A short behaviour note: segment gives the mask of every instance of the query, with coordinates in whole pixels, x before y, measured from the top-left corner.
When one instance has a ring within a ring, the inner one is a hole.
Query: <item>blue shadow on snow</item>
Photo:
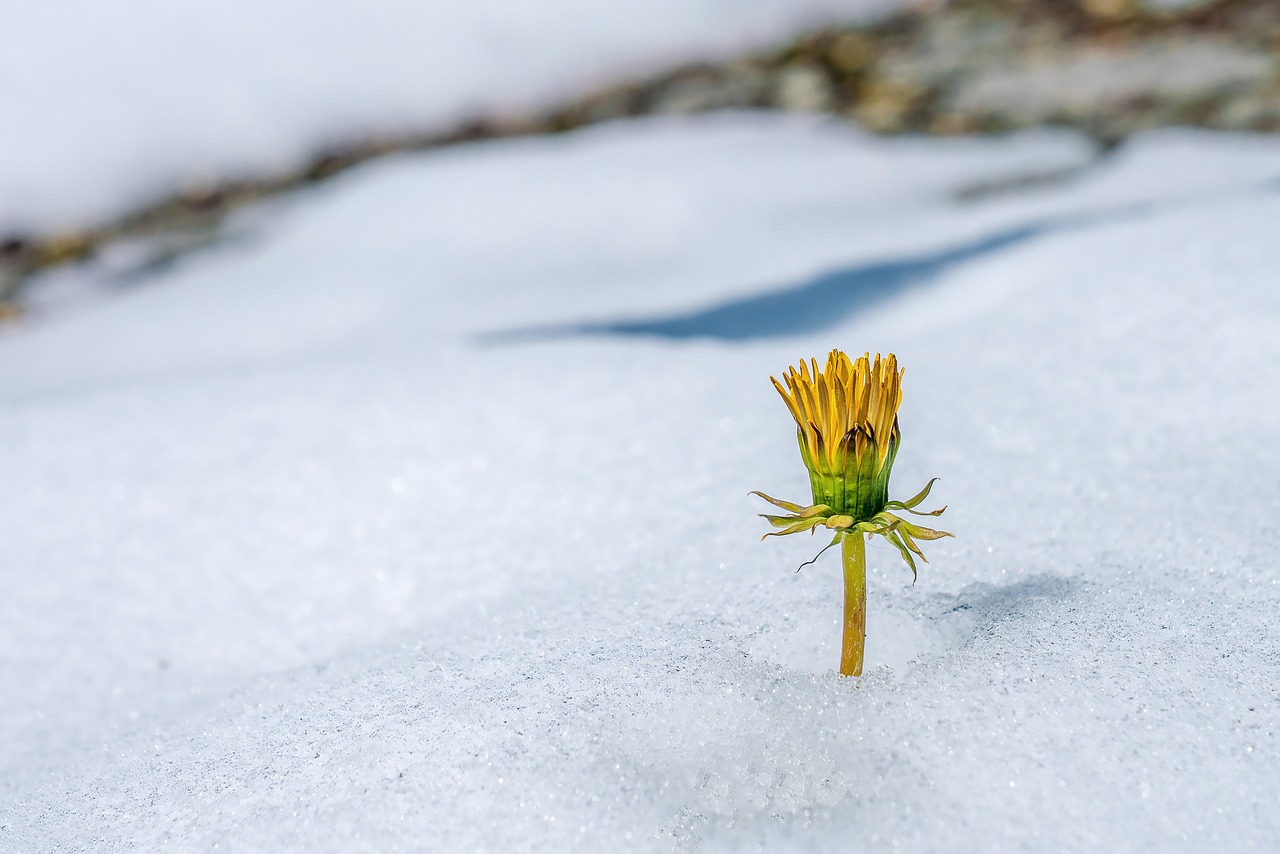
[[[665,316],[521,328],[484,333],[476,337],[481,344],[512,344],[586,336],[646,336],[670,339],[707,338],[734,341],[775,338],[823,331],[914,288],[934,280],[958,266],[1050,234],[1088,228],[1101,224],[1138,218],[1160,206],[1155,203],[1139,203],[1108,211],[1050,217],[991,233],[960,245],[902,258],[873,262],[825,273],[796,285],[782,287],[760,295],[734,298],[697,310]],[[1261,189],[1270,192],[1280,189],[1280,182],[1266,182]]]

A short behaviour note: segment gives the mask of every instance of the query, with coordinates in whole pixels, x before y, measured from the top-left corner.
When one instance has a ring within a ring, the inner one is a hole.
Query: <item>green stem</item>
[[[861,676],[863,667],[866,614],[866,582],[865,535],[860,532],[847,532],[842,539],[842,550],[845,594],[843,636],[840,673],[845,676]]]

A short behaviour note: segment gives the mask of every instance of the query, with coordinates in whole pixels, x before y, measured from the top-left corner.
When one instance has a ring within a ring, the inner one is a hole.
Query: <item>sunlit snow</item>
[[[1280,141],[1173,131],[1141,136],[1106,158],[1068,132],[976,140],[877,140],[818,118],[719,117],[622,123],[582,133],[389,160],[357,170],[256,222],[242,238],[126,288],[92,267],[35,282],[31,318],[0,336],[0,685],[0,850],[358,850],[1265,850],[1280,847],[1278,513],[1280,345]],[[830,348],[896,352],[907,369],[895,492],[911,492],[933,474],[955,539],[936,542],[916,584],[893,552],[872,548],[866,678],[837,679],[840,602],[837,559],[792,572],[823,543],[801,538],[764,542],[751,488],[803,500],[806,486],[790,419],[767,376]],[[1074,174],[1052,186],[967,201],[974,187],[1039,173]],[[39,301],[74,277],[99,299]]]

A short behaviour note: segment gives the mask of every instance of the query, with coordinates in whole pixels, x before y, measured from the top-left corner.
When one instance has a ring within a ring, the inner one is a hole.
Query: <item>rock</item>
[[[927,90],[907,83],[895,83],[882,80],[869,82],[862,90],[858,102],[851,111],[852,117],[869,130],[881,133],[889,133],[904,130],[907,126],[909,115],[925,98]]]
[[[1264,85],[1277,74],[1273,59],[1264,53],[1241,50],[1239,46],[1225,41],[1166,41],[1121,48],[1091,48],[1007,63],[986,69],[958,86],[946,101],[947,108],[961,113],[992,116],[1010,125],[1024,126],[1051,121],[1083,121],[1092,116],[1131,113],[1136,109],[1152,111],[1151,124],[1161,124],[1158,114],[1199,101],[1225,97],[1236,91]]]
[[[612,120],[622,118],[631,114],[634,95],[630,90],[615,90],[589,100],[580,106],[575,112],[578,124],[587,124]]]
[[[1178,13],[1212,5],[1221,1],[1219,0],[1141,0],[1140,6],[1146,11],[1160,13]]]
[[[825,73],[815,65],[805,63],[785,67],[778,73],[774,85],[773,99],[774,105],[784,110],[818,112],[829,112],[836,106],[831,86]]]
[[[1136,0],[1081,0],[1080,4],[1086,13],[1092,17],[1108,21],[1116,21],[1131,18],[1139,14],[1140,9]]]
[[[41,264],[56,264],[86,258],[93,250],[96,241],[91,235],[81,232],[67,232],[53,235],[36,245],[35,249]]]
[[[855,32],[846,32],[836,37],[832,42],[827,53],[828,62],[837,73],[847,76],[856,75],[868,67],[875,56],[875,49],[869,39]]]
[[[754,66],[741,65],[732,67],[721,74],[697,73],[677,78],[661,86],[649,103],[650,111],[657,113],[690,113],[710,110],[756,106],[763,100],[768,89],[768,80],[764,72]]]

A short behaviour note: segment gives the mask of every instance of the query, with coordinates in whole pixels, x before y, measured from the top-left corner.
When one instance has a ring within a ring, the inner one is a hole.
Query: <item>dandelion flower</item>
[[[840,671],[842,675],[861,675],[864,655],[866,603],[865,538],[879,535],[895,546],[916,577],[916,557],[927,561],[916,540],[931,540],[953,535],[906,521],[891,510],[938,517],[947,507],[927,512],[915,509],[928,495],[936,478],[908,501],[888,500],[889,476],[901,441],[897,413],[901,400],[902,372],[894,355],[871,357],[869,353],[853,360],[840,350],[832,350],[822,371],[815,359],[790,368],[781,381],[771,378],[796,422],[801,456],[809,473],[813,504],[805,506],[753,492],[788,514],[762,516],[778,529],[763,536],[779,536],[824,528],[836,532],[829,547],[842,543],[845,590],[844,630]]]

